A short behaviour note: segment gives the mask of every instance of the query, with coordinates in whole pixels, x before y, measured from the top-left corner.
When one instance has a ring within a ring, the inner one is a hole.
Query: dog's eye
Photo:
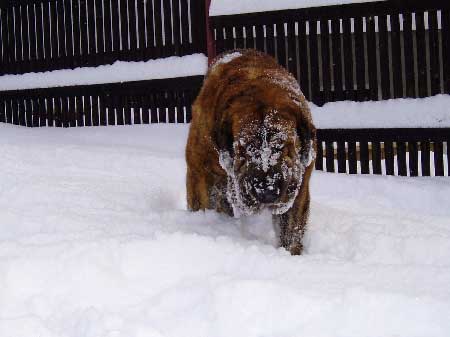
[[[234,140],[232,135],[230,131],[228,130],[227,129],[224,133],[225,149],[229,151],[231,154],[233,151],[233,146]]]

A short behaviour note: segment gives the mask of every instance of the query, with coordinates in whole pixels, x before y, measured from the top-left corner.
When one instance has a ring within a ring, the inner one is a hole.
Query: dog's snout
[[[261,175],[260,177],[253,180],[253,194],[255,198],[258,202],[267,204],[269,203],[273,203],[279,199],[281,194],[282,187],[282,183],[281,179],[278,179],[271,175],[267,176]]]
[[[277,188],[273,188],[275,189],[267,189],[261,190],[257,192],[256,197],[260,203],[272,203],[276,201],[279,198],[280,194],[280,190]]]

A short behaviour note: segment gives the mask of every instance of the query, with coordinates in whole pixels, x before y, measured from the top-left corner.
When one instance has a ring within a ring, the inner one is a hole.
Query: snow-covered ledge
[[[171,78],[200,75],[204,75],[207,70],[207,57],[201,53],[180,57],[171,57],[153,60],[137,62],[130,62],[118,61],[111,65],[103,65],[95,67],[84,67],[72,69],[55,70],[47,72],[35,73],[29,73],[18,75],[8,75],[0,76],[0,91],[41,88],[96,84],[156,79]]]
[[[359,3],[379,1],[381,0],[275,0],[242,0],[238,1],[234,0],[211,0],[211,4],[209,12],[210,16],[214,16],[238,14],[271,11],[289,9],[295,9],[313,7],[339,5],[353,3]]]
[[[321,107],[310,104],[314,122],[317,128],[325,129],[326,128],[446,128],[450,127],[450,95],[443,94],[431,97],[423,98],[389,99],[391,100],[360,102],[345,101],[328,103]]]

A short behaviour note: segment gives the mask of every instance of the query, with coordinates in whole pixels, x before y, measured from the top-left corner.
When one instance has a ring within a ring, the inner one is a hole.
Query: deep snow
[[[187,133],[187,125],[167,125],[66,129],[30,129],[0,124],[0,336],[28,337],[167,336],[271,336],[275,337],[312,336],[352,337],[381,336],[429,337],[448,336],[450,327],[450,179],[437,177],[411,178],[372,176],[352,176],[314,172],[312,180],[312,206],[310,222],[305,240],[306,254],[295,257],[274,246],[275,234],[266,216],[234,219],[210,212],[188,213],[185,206],[185,165],[183,154]]]

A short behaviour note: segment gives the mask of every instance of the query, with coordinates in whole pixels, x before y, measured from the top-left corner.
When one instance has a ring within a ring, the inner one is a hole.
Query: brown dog
[[[209,70],[199,95],[193,105],[193,115],[186,149],[187,171],[187,201],[189,210],[212,209],[237,217],[258,212],[264,208],[270,209],[273,215],[273,219],[280,227],[280,244],[294,254],[300,254],[302,250],[302,240],[308,216],[310,199],[309,192],[309,179],[314,166],[315,148],[315,129],[308,106],[295,78],[283,68],[271,57],[253,50],[236,50],[224,54],[216,58]]]

